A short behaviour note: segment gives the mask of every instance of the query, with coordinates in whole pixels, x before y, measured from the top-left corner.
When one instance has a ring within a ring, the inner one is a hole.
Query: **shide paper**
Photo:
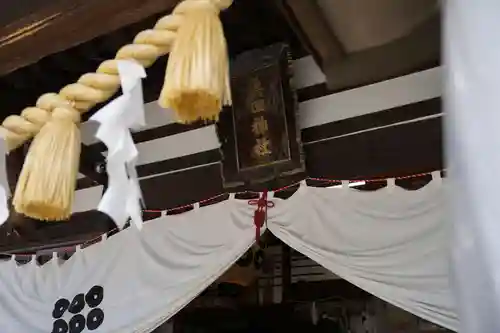
[[[139,230],[142,228],[142,197],[136,170],[138,151],[133,141],[130,130],[141,127],[145,125],[144,105],[142,90],[141,79],[146,77],[145,69],[139,64],[131,61],[120,61],[118,67],[123,94],[105,106],[89,119],[100,123],[96,135],[108,148],[107,162],[106,166],[108,175],[108,187],[98,206],[98,210],[105,213],[111,217],[119,228],[123,228],[129,217]]]

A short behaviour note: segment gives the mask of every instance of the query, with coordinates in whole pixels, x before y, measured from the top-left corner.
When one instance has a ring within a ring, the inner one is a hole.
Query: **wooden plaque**
[[[292,69],[288,46],[284,44],[275,44],[263,49],[249,51],[237,57],[231,67],[231,82],[233,105],[222,112],[218,126],[218,130],[223,158],[223,173],[224,185],[227,189],[251,183],[261,183],[292,174],[296,174],[304,171],[304,166],[300,135],[296,122],[297,108],[296,94],[291,82],[292,76]]]

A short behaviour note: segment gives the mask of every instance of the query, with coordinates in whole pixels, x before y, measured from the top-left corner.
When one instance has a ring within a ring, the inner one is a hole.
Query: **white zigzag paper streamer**
[[[132,139],[131,130],[145,125],[144,105],[141,80],[146,77],[146,72],[140,64],[130,61],[119,61],[118,68],[122,87],[123,95],[117,98],[102,108],[89,119],[100,123],[96,135],[108,148],[107,161],[106,165],[108,176],[108,187],[98,206],[98,210],[107,214],[113,219],[120,229],[124,226],[129,217],[138,229],[142,229],[142,196],[136,170],[138,151]]]

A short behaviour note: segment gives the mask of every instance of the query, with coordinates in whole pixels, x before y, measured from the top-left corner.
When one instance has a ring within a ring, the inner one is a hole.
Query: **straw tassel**
[[[16,211],[30,217],[42,220],[66,220],[71,216],[73,199],[79,163],[81,144],[80,132],[77,125],[80,121],[80,114],[76,109],[58,107],[53,110],[51,119],[44,125],[36,136],[31,145],[18,181],[13,201]]]
[[[177,6],[173,13],[183,15],[183,23],[177,31],[177,36],[170,54],[165,77],[165,83],[158,102],[162,107],[173,109],[176,113],[178,122],[189,123],[199,120],[217,120],[223,105],[231,105],[227,47],[222,25],[219,16],[220,10],[230,5],[231,1],[216,2],[207,0],[199,0],[197,1],[186,1]]]

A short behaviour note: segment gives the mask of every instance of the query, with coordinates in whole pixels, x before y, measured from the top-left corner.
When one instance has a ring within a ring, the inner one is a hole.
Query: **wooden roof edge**
[[[0,76],[37,62],[39,60],[49,55],[63,51],[75,46],[160,13],[166,13],[172,10],[179,0],[140,0],[106,1],[95,0],[77,1],[56,1],[52,4],[32,12],[26,7],[26,15],[17,22],[0,27]]]

